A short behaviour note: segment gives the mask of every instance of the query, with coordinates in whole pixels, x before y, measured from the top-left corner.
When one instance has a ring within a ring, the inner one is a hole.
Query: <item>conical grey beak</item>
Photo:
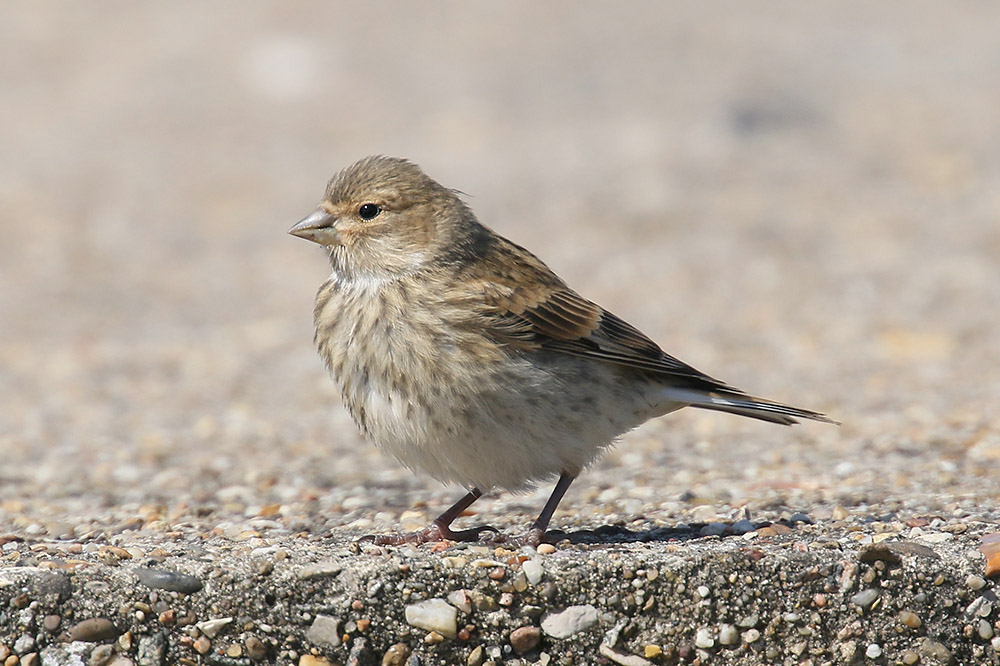
[[[336,243],[337,232],[333,227],[335,219],[332,215],[321,207],[316,210],[289,229],[288,233],[323,245],[331,245]]]

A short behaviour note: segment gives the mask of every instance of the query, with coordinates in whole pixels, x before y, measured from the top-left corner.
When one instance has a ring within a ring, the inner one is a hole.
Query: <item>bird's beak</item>
[[[320,207],[292,227],[288,233],[323,245],[335,245],[338,241],[338,235],[334,226],[336,218],[322,207]]]

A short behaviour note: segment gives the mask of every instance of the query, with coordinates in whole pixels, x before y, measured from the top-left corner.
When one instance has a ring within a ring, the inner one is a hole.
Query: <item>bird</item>
[[[480,223],[460,192],[441,185],[410,160],[379,155],[363,158],[333,176],[316,210],[290,228],[289,233],[323,246],[330,257],[331,275],[319,288],[314,306],[315,344],[361,434],[410,470],[424,472],[440,482],[461,484],[469,492],[420,531],[366,536],[379,545],[505,538],[489,525],[462,530],[452,529],[452,522],[485,493],[498,490],[523,491],[543,481],[557,479],[547,503],[524,535],[507,537],[509,543],[537,545],[545,540],[553,513],[574,479],[626,432],[649,420],[686,407],[725,412],[787,426],[801,418],[837,424],[824,414],[756,397],[714,378],[673,357],[635,327],[574,290],[535,255]]]

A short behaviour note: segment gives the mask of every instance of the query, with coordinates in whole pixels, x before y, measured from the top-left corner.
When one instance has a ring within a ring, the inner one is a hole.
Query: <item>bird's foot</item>
[[[418,545],[448,540],[458,542],[476,542],[480,540],[480,535],[485,532],[490,532],[498,536],[500,531],[490,526],[484,525],[462,530],[453,530],[447,525],[441,522],[434,521],[424,529],[407,533],[394,533],[378,535],[366,535],[358,539],[358,542],[366,542],[381,546],[392,546],[410,544]]]

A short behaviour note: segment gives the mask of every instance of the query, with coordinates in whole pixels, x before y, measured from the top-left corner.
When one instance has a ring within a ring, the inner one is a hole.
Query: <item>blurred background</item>
[[[369,153],[409,157],[442,183],[464,191],[482,221],[538,254],[582,293],[636,324],[671,353],[715,376],[762,395],[829,412],[846,423],[841,429],[811,423],[789,430],[691,409],[639,428],[571,490],[564,507],[581,511],[603,500],[628,515],[669,522],[685,517],[694,496],[721,514],[747,504],[762,510],[805,509],[820,518],[834,506],[986,511],[996,506],[1000,442],[1000,141],[1000,11],[992,2],[870,3],[329,2],[23,3],[0,4],[0,532],[76,537],[132,514],[175,522],[277,515],[308,530],[344,524],[390,523],[425,499],[431,513],[460,493],[402,469],[359,438],[312,346],[311,301],[329,271],[323,251],[284,232],[317,203],[331,174]],[[529,520],[549,490],[524,497],[499,496],[483,510],[510,508],[516,521]]]

